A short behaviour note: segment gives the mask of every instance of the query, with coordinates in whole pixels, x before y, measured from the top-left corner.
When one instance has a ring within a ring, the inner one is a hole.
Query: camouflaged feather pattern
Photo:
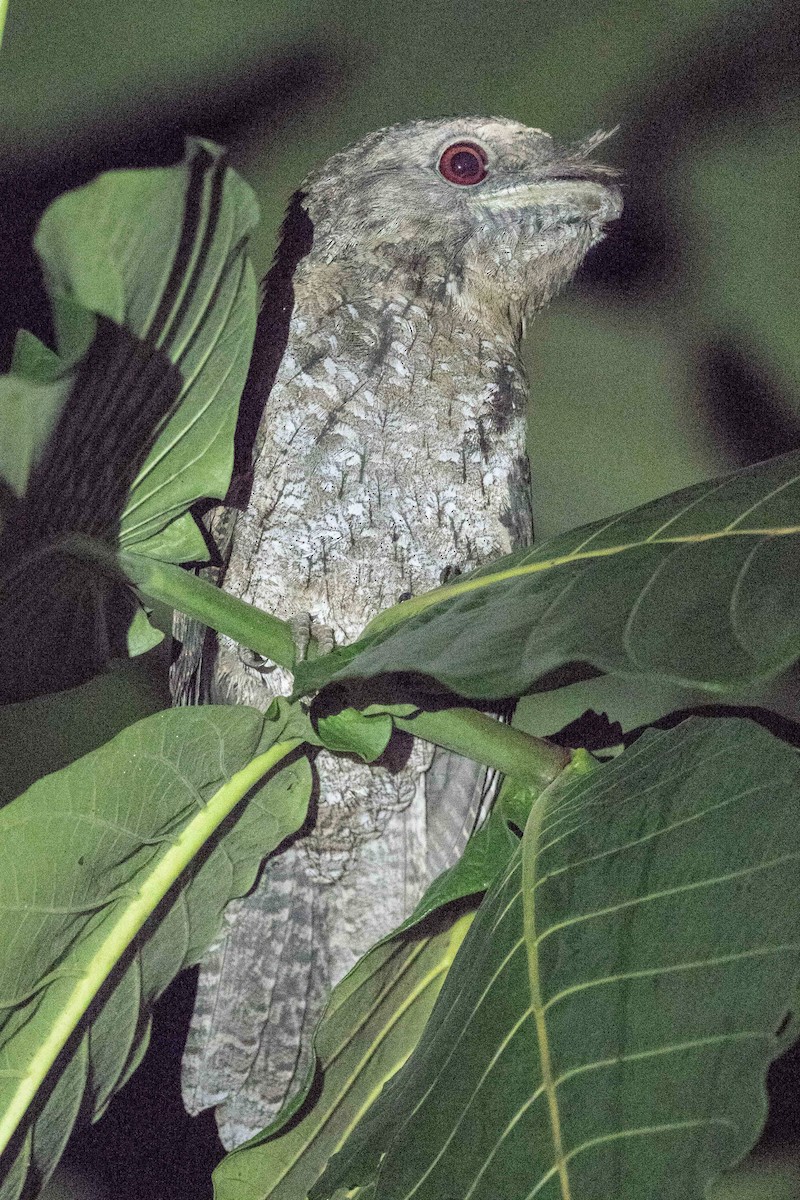
[[[224,584],[226,590],[283,618],[332,633],[337,643],[352,640],[378,611],[532,540],[528,463],[525,452],[527,386],[518,355],[525,319],[565,282],[619,209],[618,193],[585,157],[591,145],[560,151],[546,134],[505,121],[470,119],[414,124],[381,131],[330,160],[300,193],[314,227],[313,246],[296,266],[288,338],[258,432],[250,505],[236,518]],[[304,1080],[311,1035],[329,990],[370,946],[408,915],[433,877],[456,861],[488,800],[486,771],[476,763],[416,743],[406,764],[395,773],[322,752],[316,760],[320,795],[313,828],[268,862],[253,894],[228,906],[223,933],[204,960],[183,1073],[184,1095],[190,1113],[215,1104],[222,1140],[231,1148],[263,1127]],[[210,699],[267,707],[273,696],[290,692],[290,677],[221,637],[216,648]],[[455,187],[435,175],[441,147],[465,137],[488,148],[492,193]]]

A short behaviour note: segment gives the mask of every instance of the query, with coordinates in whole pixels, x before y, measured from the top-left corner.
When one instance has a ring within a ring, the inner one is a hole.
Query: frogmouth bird
[[[354,639],[377,611],[530,542],[532,523],[526,435],[527,384],[519,352],[527,321],[567,281],[622,207],[612,171],[590,160],[604,133],[562,148],[547,133],[504,119],[419,120],[377,131],[332,157],[307,179],[291,203],[276,260],[267,278],[251,383],[263,410],[253,448],[250,498],[241,511],[217,510],[210,528],[224,542],[223,588],[295,624],[299,635],[340,643]],[[227,907],[223,932],[204,960],[183,1073],[184,1095],[191,1113],[215,1104],[223,1142],[232,1147],[263,1127],[305,1078],[312,1031],[330,989],[373,944],[407,916],[432,878],[456,861],[487,807],[487,775],[480,765],[417,743],[399,770],[321,753],[315,761],[320,794],[314,823],[267,861],[254,892]],[[265,710],[274,696],[290,692],[288,673],[224,638],[207,638],[199,663],[179,662],[175,675],[176,698],[245,703]]]

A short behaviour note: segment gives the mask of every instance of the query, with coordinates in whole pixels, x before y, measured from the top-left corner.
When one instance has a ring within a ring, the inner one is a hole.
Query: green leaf
[[[386,748],[393,732],[393,722],[391,716],[387,714],[367,715],[353,708],[346,708],[341,711],[319,719],[317,728],[321,741],[331,751],[357,754],[364,762],[373,762],[381,756]]]
[[[137,544],[136,551],[137,555],[171,563],[180,563],[184,562],[203,563],[209,560],[210,554],[207,544],[191,512],[187,512],[172,521],[156,534],[143,540]]]
[[[163,641],[165,635],[162,631],[151,624],[147,613],[143,607],[139,607],[135,612],[128,629],[127,646],[129,656],[133,658],[145,653]]]
[[[17,333],[13,350],[10,374],[24,377],[33,381],[47,383],[54,381],[58,376],[64,373],[64,364],[58,355],[27,330],[21,330]]]
[[[278,701],[266,716],[242,707],[173,710],[148,717],[67,768],[37,782],[0,812],[0,1145],[6,1148],[0,1167],[0,1197],[5,1200],[32,1193],[51,1172],[76,1117],[97,1115],[127,1076],[141,1051],[153,1002],[182,967],[197,962],[217,932],[225,904],[251,887],[261,860],[304,821],[311,787],[308,759],[283,760],[303,741],[309,722],[296,710]]]
[[[32,468],[41,456],[71,392],[74,380],[70,374],[47,382],[37,382],[20,374],[11,374],[0,377],[0,475],[17,498],[24,493]]]
[[[255,282],[245,251],[246,234],[257,218],[252,192],[225,165],[222,151],[208,143],[193,141],[179,167],[162,170],[111,172],[56,201],[44,216],[35,241],[50,292],[62,366],[31,337],[23,337],[16,348],[15,367],[25,375],[9,376],[0,384],[3,462],[10,493],[0,548],[0,676],[4,698],[14,701],[77,685],[127,649],[129,627],[137,611],[136,601],[112,556],[119,543],[171,560],[203,558],[207,549],[187,507],[202,496],[223,496],[230,480],[238,402],[248,367],[255,325]],[[92,557],[73,553],[83,538],[106,548]]]
[[[252,269],[244,253],[245,240],[258,218],[257,204],[249,187],[225,166],[224,153],[210,142],[189,140],[186,160],[177,168],[107,172],[88,185],[56,200],[43,217],[35,241],[50,291],[126,327],[137,338],[159,350],[181,372],[180,405],[162,429],[134,481],[121,522],[121,542],[129,549],[155,534],[202,496],[224,497],[230,479],[235,422],[255,331],[256,287]],[[118,405],[112,416],[117,423],[125,418]]]
[[[588,774],[566,772],[534,802],[520,850],[484,902],[451,969],[424,1034],[410,1061],[383,1092],[310,1195],[319,1200],[341,1187],[376,1182],[375,1200],[522,1197],[633,1200],[701,1200],[706,1183],[747,1152],[757,1138],[765,1114],[764,1075],[780,1044],[775,1033],[789,1007],[798,961],[796,898],[800,874],[800,829],[796,816],[800,763],[795,752],[750,722],[692,720],[667,733],[647,732],[628,752]]]
[[[128,726],[171,705],[169,691],[161,676],[155,677],[139,662],[120,660],[112,668],[79,687],[25,702],[0,707],[0,807],[15,798],[38,779],[59,770],[108,741]]]
[[[522,694],[565,665],[585,662],[598,670],[628,676],[653,676],[718,691],[773,674],[793,662],[800,652],[800,593],[794,584],[800,547],[800,451],[716,480],[683,490],[615,518],[556,537],[531,550],[510,555],[433,592],[416,597],[378,615],[357,643],[297,667],[297,695],[313,691],[331,680],[374,676],[387,672],[421,672],[459,694],[479,699]]]

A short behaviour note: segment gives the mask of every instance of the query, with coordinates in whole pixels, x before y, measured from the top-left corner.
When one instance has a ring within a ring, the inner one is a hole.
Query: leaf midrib
[[[543,1090],[546,1097],[553,1145],[554,1170],[558,1176],[562,1200],[572,1200],[567,1161],[564,1151],[559,1108],[540,981],[538,950],[539,940],[536,936],[535,888],[536,880],[537,853],[546,807],[547,789],[534,802],[524,833],[522,849],[522,878],[521,883],[523,922],[523,938],[525,944],[532,1012],[535,1024]]]

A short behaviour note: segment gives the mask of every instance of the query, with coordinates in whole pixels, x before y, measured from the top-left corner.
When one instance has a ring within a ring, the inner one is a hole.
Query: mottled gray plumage
[[[235,520],[223,584],[231,593],[339,642],[353,639],[379,610],[530,541],[532,528],[525,442],[527,387],[518,351],[526,321],[573,273],[622,204],[609,172],[586,159],[603,134],[572,150],[559,149],[548,135],[507,120],[467,118],[417,122],[380,131],[333,157],[303,184],[299,202],[313,225],[313,243],[293,269],[294,302],[286,342],[258,431],[250,504]],[[396,774],[322,753],[316,761],[321,791],[315,827],[267,863],[256,891],[227,909],[224,932],[203,964],[194,1020],[184,1063],[184,1092],[190,1112],[216,1103],[222,1138],[230,1147],[262,1127],[303,1080],[311,1031],[329,989],[373,943],[407,915],[433,877],[456,860],[486,805],[486,773],[475,764],[419,745]],[[203,661],[209,699],[264,707],[291,687],[286,673],[221,637]],[[445,148],[461,140],[480,146],[486,157],[486,179],[468,187],[447,181],[436,167]],[[194,699],[198,693],[183,664],[178,673]]]

